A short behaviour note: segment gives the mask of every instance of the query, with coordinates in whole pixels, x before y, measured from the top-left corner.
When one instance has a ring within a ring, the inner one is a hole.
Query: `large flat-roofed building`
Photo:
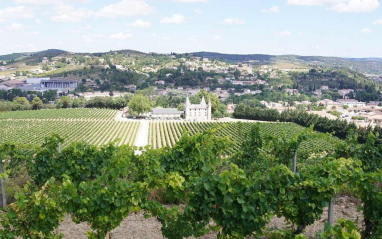
[[[41,78],[27,78],[26,81],[27,84],[41,84],[42,80],[50,80],[50,77],[45,77]]]
[[[175,108],[154,108],[152,111],[151,118],[156,119],[181,119],[181,118],[184,113],[183,111],[179,111]]]
[[[47,79],[45,80],[41,80],[41,87],[47,88],[50,89],[73,89],[77,88],[78,84],[78,81],[77,80],[59,79],[51,79],[47,80]]]

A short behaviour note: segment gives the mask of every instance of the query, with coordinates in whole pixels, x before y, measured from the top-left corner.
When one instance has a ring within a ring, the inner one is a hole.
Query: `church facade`
[[[200,104],[191,104],[189,99],[187,96],[186,102],[184,105],[184,116],[185,120],[190,121],[210,121],[212,117],[211,105],[211,101],[209,99],[208,105],[206,102],[204,96],[202,99]]]

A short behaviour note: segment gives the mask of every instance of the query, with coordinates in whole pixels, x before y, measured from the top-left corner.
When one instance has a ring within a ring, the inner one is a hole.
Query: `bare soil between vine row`
[[[143,212],[138,213],[134,213],[124,220],[119,227],[112,231],[112,239],[160,239],[164,238],[161,233],[161,223],[155,218],[144,219]],[[337,221],[339,217],[355,221],[358,219],[358,227],[361,228],[363,219],[362,212],[357,212],[357,206],[360,205],[360,201],[351,197],[339,197],[335,199],[334,212],[334,220]],[[86,239],[86,232],[91,229],[86,223],[76,224],[71,220],[70,216],[66,216],[64,220],[61,224],[58,230],[59,232],[64,234],[64,238],[75,239]],[[308,226],[305,230],[304,235],[311,238],[318,232],[323,230],[328,217],[327,209],[325,209],[321,219],[317,221],[312,225]],[[267,228],[274,228],[283,229],[287,226],[283,218],[274,217],[269,224]],[[209,239],[216,238],[216,233],[211,233],[200,238],[204,239]]]

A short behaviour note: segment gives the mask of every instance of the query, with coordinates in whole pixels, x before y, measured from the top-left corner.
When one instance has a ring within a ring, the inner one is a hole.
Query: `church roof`
[[[206,105],[206,102],[204,96],[203,96],[201,101],[201,105]]]

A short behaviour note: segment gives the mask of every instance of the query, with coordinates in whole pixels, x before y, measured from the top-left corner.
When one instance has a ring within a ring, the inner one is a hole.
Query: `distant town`
[[[122,97],[126,94],[134,94],[145,90],[151,100],[157,100],[163,97],[177,96],[181,97],[177,106],[170,102],[165,106],[155,101],[152,113],[161,108],[176,108],[184,110],[179,104],[184,103],[187,97],[192,97],[203,91],[214,95],[226,106],[221,114],[211,118],[227,117],[233,114],[237,104],[248,102],[262,108],[275,109],[280,112],[287,110],[306,110],[310,113],[331,119],[342,119],[348,122],[353,122],[362,127],[380,125],[382,121],[382,110],[379,90],[376,96],[367,101],[358,100],[356,95],[367,90],[361,89],[355,84],[350,88],[346,88],[347,83],[342,83],[350,77],[346,71],[332,80],[327,76],[327,72],[341,71],[336,69],[331,70],[320,67],[315,63],[306,64],[286,63],[262,65],[258,60],[241,61],[236,63],[188,54],[174,54],[164,55],[115,52],[102,55],[92,55],[69,53],[63,53],[53,57],[32,57],[33,60],[3,61],[0,67],[0,90],[11,96],[11,91],[19,91],[31,98],[35,95],[43,95],[47,92],[55,92],[56,96],[43,103],[54,104],[62,96],[69,96],[71,100],[82,98],[86,100],[98,97]],[[121,85],[119,80],[120,87],[106,87],[113,82],[107,77],[116,72],[126,73],[137,75],[136,79],[132,80],[130,75],[122,75],[116,77],[127,78]],[[382,80],[379,75],[362,74],[363,80],[366,84],[378,86]],[[317,76],[317,81],[308,85],[298,78]],[[23,70],[23,66],[28,66],[29,70]],[[341,83],[332,84],[336,81]]]

